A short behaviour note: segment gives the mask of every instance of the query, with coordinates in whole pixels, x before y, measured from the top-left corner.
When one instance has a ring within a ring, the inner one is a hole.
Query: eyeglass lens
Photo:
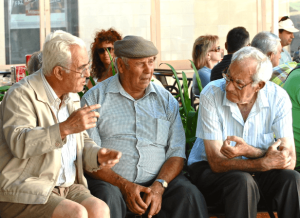
[[[103,54],[106,50],[107,48],[110,53],[113,48],[111,47],[107,47],[105,48],[100,48],[97,50],[98,54]]]

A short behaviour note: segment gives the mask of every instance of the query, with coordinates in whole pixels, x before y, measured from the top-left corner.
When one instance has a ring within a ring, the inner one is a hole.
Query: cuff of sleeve
[[[95,172],[101,169],[101,165],[98,162],[98,151],[102,148],[98,147],[93,147],[91,151],[90,152],[90,159],[89,157],[87,161],[86,159],[86,161],[89,167],[88,166],[86,170],[90,172]]]
[[[212,133],[204,133],[202,134],[198,134],[200,135],[196,137],[203,139],[204,140],[223,140],[222,134]]]
[[[60,131],[59,124],[55,124],[55,125],[49,127],[49,132],[51,145],[55,147],[53,148],[62,148],[64,144],[66,144],[67,141],[66,138],[63,140],[62,141]]]

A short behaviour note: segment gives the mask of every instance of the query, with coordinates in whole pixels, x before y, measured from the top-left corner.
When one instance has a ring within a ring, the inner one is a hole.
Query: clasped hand
[[[245,156],[247,155],[247,151],[248,145],[242,138],[235,136],[228,136],[226,140],[223,143],[223,145],[220,150],[221,153],[228,158],[231,159],[235,157],[241,156]],[[231,146],[229,141],[233,141],[237,143],[236,144],[235,146]]]
[[[149,188],[134,183],[128,182],[127,182],[121,191],[126,202],[128,209],[134,213],[140,215],[144,214],[147,210],[150,205],[150,209],[148,214],[148,218],[150,218],[155,215],[159,213],[160,209],[161,209],[162,197],[164,190],[164,188],[160,185],[162,184],[153,184]],[[144,192],[143,199],[141,197],[141,192]]]

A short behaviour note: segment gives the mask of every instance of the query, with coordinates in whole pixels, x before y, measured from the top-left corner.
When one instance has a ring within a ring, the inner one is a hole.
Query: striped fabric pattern
[[[61,149],[61,167],[56,185],[57,186],[68,187],[74,183],[76,174],[75,162],[76,158],[76,138],[74,134],[71,134],[66,137],[66,143]],[[63,98],[63,102],[60,109],[59,106],[61,101],[47,81],[44,75],[42,74],[43,83],[48,99],[50,103],[50,106],[54,113],[59,123],[64,122],[70,115],[66,105],[70,99],[70,95],[65,95]]]
[[[164,88],[152,83],[147,88],[144,96],[140,99],[136,100],[125,91],[119,81],[118,74],[101,82],[87,92],[83,97],[81,101],[81,105],[89,105],[100,104],[101,106],[98,110],[100,117],[97,122],[97,127],[87,130],[90,136],[99,146],[120,151],[123,153],[119,163],[114,166],[112,170],[126,179],[132,182],[139,183],[147,182],[155,178],[162,166],[169,157],[180,157],[185,158],[185,135],[179,113],[177,100]]]
[[[200,97],[199,112],[196,135],[197,139],[189,156],[188,165],[201,161],[206,161],[207,159],[204,144],[202,139],[209,140],[220,140],[224,141],[228,136],[237,136],[243,138],[248,144],[261,149],[266,149],[274,143],[274,133],[277,138],[289,137],[293,138],[292,117],[291,109],[292,107],[288,94],[279,86],[269,81],[266,83],[265,87],[258,92],[258,96],[246,121],[244,121],[237,104],[233,103],[226,98],[225,84],[226,86],[225,79],[219,79],[208,84],[201,93]],[[231,146],[235,146],[235,142],[231,142]],[[247,159],[244,157],[240,157],[238,158]]]

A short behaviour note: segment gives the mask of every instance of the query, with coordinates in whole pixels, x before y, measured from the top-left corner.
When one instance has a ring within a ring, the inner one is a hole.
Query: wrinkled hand
[[[146,192],[143,197],[143,200],[146,204],[148,208],[150,204],[151,206],[148,214],[148,218],[150,218],[155,215],[158,214],[161,209],[162,200],[162,196],[164,192],[164,188],[159,184],[155,183],[150,186],[151,192],[146,194]]]
[[[284,169],[288,167],[291,163],[291,159],[292,159],[290,155],[289,150],[285,147],[281,145],[280,146],[281,141],[279,138],[273,145],[269,147],[266,154],[264,158],[263,166],[263,170],[268,171],[266,170],[277,169]],[[278,150],[277,148],[278,146]]]
[[[151,189],[131,182],[127,182],[121,189],[122,194],[126,202],[126,204],[129,210],[134,213],[140,215],[141,215],[145,213],[147,209],[147,205],[146,204],[142,199],[140,195],[141,192],[145,192],[143,193],[147,194],[151,192]]]
[[[122,153],[118,151],[112,149],[102,148],[98,151],[98,163],[100,164],[101,168],[109,168],[113,167],[116,163],[118,163],[122,155]]]
[[[100,108],[100,104],[94,104],[96,105],[86,106],[86,105],[82,108],[79,109],[75,111],[69,116],[67,120],[59,124],[60,128],[60,132],[63,140],[67,135],[81,132],[88,129],[92,128],[96,126],[97,118],[101,117],[100,116],[98,112],[92,111],[93,110]]]
[[[221,147],[220,152],[225,156],[230,159],[235,157],[242,156],[246,156],[248,144],[241,138],[236,136],[228,136],[226,140],[223,142],[223,146]],[[233,141],[237,143],[236,144],[235,146],[231,146],[229,141]]]

